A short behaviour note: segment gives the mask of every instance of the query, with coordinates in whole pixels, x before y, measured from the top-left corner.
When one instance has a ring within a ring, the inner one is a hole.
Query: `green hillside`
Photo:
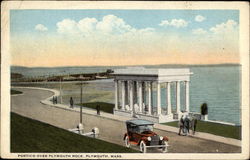
[[[91,152],[100,153],[122,153],[139,152],[116,144],[109,143],[98,139],[95,139],[79,135],[44,123],[24,117],[14,113],[11,113],[11,152],[17,152],[21,153],[28,152],[66,152],[70,153],[74,152],[79,153],[87,153]]]

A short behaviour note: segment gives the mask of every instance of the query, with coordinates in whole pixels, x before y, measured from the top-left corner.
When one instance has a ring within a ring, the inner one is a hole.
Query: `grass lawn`
[[[201,132],[211,133],[212,134],[221,136],[226,137],[237,139],[241,140],[241,126],[233,126],[221,124],[209,122],[201,121],[199,121],[197,122],[196,131]],[[163,123],[166,125],[177,127],[178,127],[178,122],[177,121],[173,122]]]
[[[22,92],[20,91],[15,90],[11,89],[11,95],[22,94]]]
[[[110,143],[100,140],[82,136],[70,132],[50,125],[45,123],[41,123],[41,122],[24,117],[14,113],[11,113],[11,152],[18,152],[22,153],[27,152],[79,152],[86,153],[90,152],[109,153],[122,153],[139,152],[134,150],[118,145]]]
[[[88,103],[83,103],[82,106],[94,109],[96,109],[96,106],[99,105],[100,105],[100,110],[104,112],[110,113],[114,114],[113,113],[114,104],[102,102],[90,102]]]

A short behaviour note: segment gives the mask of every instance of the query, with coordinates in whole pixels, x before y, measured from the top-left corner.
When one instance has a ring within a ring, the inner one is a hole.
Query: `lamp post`
[[[75,85],[80,85],[81,89],[80,87],[80,121],[78,127],[80,135],[81,133],[82,135],[84,129],[83,126],[82,118],[83,120],[82,115],[82,98],[83,86],[83,82],[82,81],[78,84]]]
[[[81,86],[80,99],[80,105],[81,103],[80,108],[80,122],[82,125],[82,85],[83,83],[81,81]]]
[[[62,104],[63,103],[62,92],[62,80],[65,73],[66,71],[64,69],[63,73],[64,73],[63,75],[60,75],[60,103]]]
[[[81,81],[81,82],[75,85],[80,85],[80,122],[82,125],[82,102],[83,104],[82,98],[83,88],[83,84],[86,84]]]
[[[60,77],[60,102],[62,105],[62,77]]]

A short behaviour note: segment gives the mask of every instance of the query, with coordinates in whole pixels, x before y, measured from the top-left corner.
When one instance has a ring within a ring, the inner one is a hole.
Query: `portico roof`
[[[115,79],[122,80],[141,80],[168,81],[179,81],[177,80],[184,81],[189,81],[189,78],[192,73],[189,68],[178,68],[158,69],[139,67],[128,67],[124,69],[118,69],[114,70],[114,73],[112,73],[115,77]]]
[[[126,124],[131,123],[135,125],[153,125],[155,124],[151,121],[146,120],[142,119],[132,119],[134,120],[129,120],[125,122],[128,123]]]

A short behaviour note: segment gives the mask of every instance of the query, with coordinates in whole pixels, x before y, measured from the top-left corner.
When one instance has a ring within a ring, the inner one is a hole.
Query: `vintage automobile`
[[[160,136],[153,132],[153,127],[154,123],[150,121],[141,119],[132,119],[134,120],[130,120],[126,121],[127,131],[127,133],[125,133],[124,138],[125,146],[129,148],[131,144],[132,145],[136,145],[140,147],[140,151],[144,153],[148,152],[147,151],[147,148],[157,148],[162,150],[162,152],[167,152],[168,142],[168,138],[165,136]]]

